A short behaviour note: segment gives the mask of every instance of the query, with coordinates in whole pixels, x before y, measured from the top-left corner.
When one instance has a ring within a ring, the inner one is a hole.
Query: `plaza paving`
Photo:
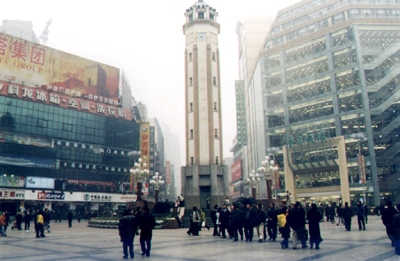
[[[325,222],[321,223],[321,231],[323,239],[320,250],[302,249],[292,250],[291,248],[283,250],[280,246],[280,236],[277,242],[268,242],[258,243],[255,237],[253,243],[242,241],[237,242],[212,236],[212,230],[208,231],[203,229],[199,237],[187,236],[186,229],[164,230],[154,230],[151,257],[142,257],[139,242],[139,236],[135,238],[134,252],[136,260],[220,260],[264,260],[272,258],[279,261],[284,260],[400,260],[399,256],[394,256],[394,248],[390,247],[390,242],[386,235],[385,229],[381,222],[380,217],[370,216],[366,231],[358,231],[357,219],[353,218],[351,232],[346,232],[343,225],[339,226]],[[101,229],[88,227],[86,222],[78,223],[75,219],[72,228],[68,228],[67,222],[57,223],[51,222],[52,232],[41,239],[36,239],[33,230],[28,232],[8,229],[8,237],[0,237],[0,260],[93,260],[122,260],[122,245],[119,239],[118,231],[114,229]]]

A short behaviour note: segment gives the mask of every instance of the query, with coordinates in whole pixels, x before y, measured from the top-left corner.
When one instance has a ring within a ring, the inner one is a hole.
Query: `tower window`
[[[215,133],[215,138],[218,138],[218,130],[219,129],[215,128],[215,132],[214,135]]]
[[[193,103],[190,103],[190,111],[193,112]]]
[[[212,54],[212,60],[215,61],[216,61],[216,55],[214,51]]]
[[[193,13],[189,15],[189,21],[192,21],[193,19]]]
[[[218,166],[219,164],[219,157],[217,156],[216,155],[215,162]]]
[[[194,137],[194,131],[192,128],[190,131],[190,139],[193,139]]]
[[[193,60],[193,56],[192,53],[189,53],[189,61],[192,61]]]
[[[192,86],[193,84],[193,79],[191,76],[189,79],[189,86]]]
[[[210,20],[214,20],[214,14],[210,14]]]
[[[218,109],[217,102],[214,102],[214,111],[217,111]]]
[[[217,81],[216,77],[213,77],[213,84],[216,85],[217,85]]]
[[[190,157],[190,165],[194,165],[194,157]]]
[[[204,19],[204,12],[199,12],[198,15],[198,19]]]

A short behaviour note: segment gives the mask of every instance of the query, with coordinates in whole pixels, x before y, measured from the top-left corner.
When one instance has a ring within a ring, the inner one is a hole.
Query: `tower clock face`
[[[207,37],[207,34],[205,33],[197,33],[197,40],[200,41],[206,41]]]

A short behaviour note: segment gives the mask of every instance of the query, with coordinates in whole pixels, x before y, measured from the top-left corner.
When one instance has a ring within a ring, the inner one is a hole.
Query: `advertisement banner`
[[[25,179],[27,180],[26,184],[26,188],[32,188],[49,189],[54,189],[55,180],[54,178],[50,178],[32,177],[29,176]]]
[[[50,139],[36,137],[32,137],[28,135],[21,134],[17,134],[5,131],[0,131],[0,142],[5,142],[16,143],[26,145],[41,147],[48,147],[48,148],[52,147],[52,140]]]
[[[3,187],[24,187],[25,185],[25,177],[17,176],[13,175],[9,175],[3,174],[5,175],[0,176],[0,186]]]
[[[171,174],[170,168],[171,164],[170,166],[170,161],[166,161],[165,164],[166,177],[165,180],[166,183],[170,183],[170,177],[171,179],[170,175],[171,177],[170,173]]]
[[[140,132],[141,152],[141,157],[144,163],[146,163],[146,167],[145,169],[149,170],[149,158],[150,150],[149,141],[150,137],[149,133],[150,129],[150,124],[148,123],[142,123],[141,126]]]
[[[115,186],[115,184],[114,182],[98,181],[79,180],[68,179],[67,178],[66,183],[73,184],[79,184],[94,185],[111,186]]]
[[[7,154],[3,154],[1,155],[0,156],[0,165],[11,165],[18,166],[31,167],[50,168],[54,168],[55,166],[55,160],[47,158],[34,157],[30,156],[11,155]]]
[[[241,159],[238,159],[237,161],[232,164],[231,169],[232,177],[232,181],[230,182],[234,182],[240,179],[242,179],[242,172],[241,163]]]
[[[37,199],[42,200],[64,200],[65,198],[65,194],[63,193],[45,192],[38,192],[37,195]]]
[[[366,184],[366,176],[365,163],[365,159],[363,155],[361,154],[357,154],[358,156],[358,162],[359,172],[359,176],[360,184]]]
[[[80,57],[25,40],[5,34],[0,34],[0,62],[1,80],[8,82],[22,83],[26,86],[33,87],[39,89],[44,89],[77,97],[84,97],[102,102],[107,98],[107,102],[111,104],[109,100],[118,101],[119,95],[119,77],[120,73],[119,69],[114,67]]]
[[[130,174],[130,187],[129,191],[132,192],[133,192],[133,187],[134,179],[134,175],[132,174]]]
[[[23,200],[24,198],[24,191],[14,190],[0,190],[0,199],[19,199]]]

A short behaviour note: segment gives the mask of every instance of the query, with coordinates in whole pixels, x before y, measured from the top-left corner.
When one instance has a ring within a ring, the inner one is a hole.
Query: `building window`
[[[217,84],[217,80],[216,77],[213,77],[213,83],[216,87]]]
[[[194,157],[190,157],[190,165],[194,165]]]
[[[189,15],[189,21],[192,21],[193,19],[193,13]]]
[[[215,133],[215,138],[218,138],[218,130],[219,129],[215,128],[215,132],[214,135]]]
[[[193,112],[193,103],[190,103],[190,111]]]
[[[62,128],[63,131],[72,132],[72,126],[74,125],[70,124],[63,123]]]
[[[210,14],[210,20],[214,20],[214,14]]]
[[[189,61],[192,61],[193,59],[193,54],[191,53],[189,53]]]
[[[204,12],[199,12],[198,15],[198,19],[204,19]]]
[[[216,155],[215,162],[218,166],[219,164],[219,157],[217,156]]]
[[[48,126],[48,122],[47,120],[39,119],[38,118],[37,125],[38,127],[47,128]]]
[[[190,139],[193,139],[194,137],[194,131],[192,128],[190,131]]]
[[[212,54],[212,60],[215,61],[216,61],[216,55],[214,51]]]
[[[218,109],[217,102],[214,102],[214,111],[217,111]]]
[[[193,84],[193,79],[191,76],[189,79],[189,86],[192,86]]]

